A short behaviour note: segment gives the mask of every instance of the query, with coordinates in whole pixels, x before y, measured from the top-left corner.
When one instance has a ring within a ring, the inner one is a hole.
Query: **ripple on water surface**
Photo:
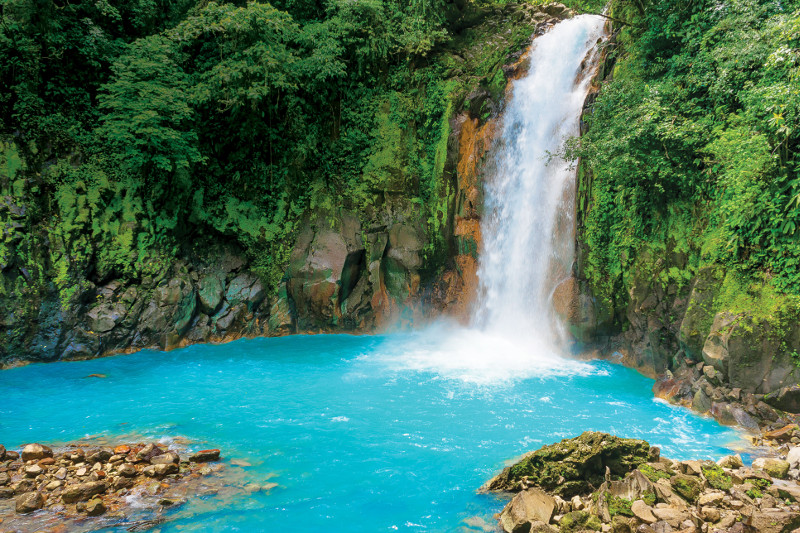
[[[742,442],[734,431],[651,398],[652,381],[630,370],[603,362],[580,363],[534,354],[487,339],[436,328],[425,332],[380,336],[315,335],[238,341],[223,345],[200,345],[165,353],[150,351],[89,361],[26,366],[0,372],[0,443],[14,447],[33,441],[59,443],[101,433],[107,437],[136,434],[151,438],[186,438],[197,447],[220,447],[227,459],[241,463],[240,483],[279,484],[271,493],[231,491],[229,496],[196,498],[160,531],[334,531],[338,532],[415,531],[478,531],[503,504],[491,496],[475,495],[475,490],[513,456],[589,429],[646,439],[674,458],[718,457]],[[90,374],[105,374],[106,378],[85,378]]]

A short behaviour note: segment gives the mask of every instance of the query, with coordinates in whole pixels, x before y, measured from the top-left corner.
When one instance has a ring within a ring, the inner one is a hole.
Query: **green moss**
[[[758,478],[751,481],[758,489],[762,490],[762,491],[767,489],[772,485],[772,481],[767,479]]]
[[[748,490],[744,492],[751,498],[753,499],[762,498],[763,494],[760,490],[756,488],[748,489]]]
[[[701,469],[703,474],[710,485],[714,488],[726,491],[732,487],[733,483],[731,477],[725,473],[723,469],[716,465],[711,466],[702,466]]]
[[[694,502],[699,496],[702,491],[702,487],[699,478],[692,476],[679,474],[672,477],[670,480],[671,485],[674,491],[681,497],[690,502]]]
[[[633,513],[631,510],[632,500],[615,496],[607,492],[606,497],[606,502],[608,506],[609,513],[612,517],[618,515],[632,517]]]
[[[671,476],[671,474],[654,468],[648,464],[641,464],[638,468],[650,481],[654,483],[661,479],[669,479]]]
[[[563,497],[570,497],[576,494],[591,492],[603,483],[607,466],[612,476],[623,476],[647,461],[650,447],[645,441],[634,439],[622,439],[618,437],[598,432],[585,432],[581,436],[541,448],[522,461],[510,468],[510,480],[514,482],[526,475],[531,482],[547,491],[551,491]]]
[[[598,517],[585,511],[574,511],[564,515],[564,516],[559,523],[559,530],[563,533],[571,533],[583,530],[589,530],[600,531],[602,528],[602,523]]]
[[[656,495],[654,491],[645,491],[643,494],[642,498],[645,503],[650,506],[652,506],[656,504],[657,500]]]

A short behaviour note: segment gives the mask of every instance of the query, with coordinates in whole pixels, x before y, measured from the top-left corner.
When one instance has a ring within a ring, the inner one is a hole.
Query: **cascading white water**
[[[486,187],[479,272],[480,290],[473,327],[467,329],[440,323],[385,347],[385,358],[392,367],[422,371],[432,371],[441,376],[485,384],[501,384],[514,379],[591,373],[595,371],[591,365],[559,357],[558,334],[550,301],[553,288],[570,273],[574,252],[574,201],[575,173],[565,161],[547,156],[558,151],[565,139],[578,133],[579,118],[593,72],[595,45],[603,34],[604,19],[596,16],[579,16],[557,24],[548,33],[535,40],[530,53],[530,68],[526,77],[513,83],[513,93],[504,113],[504,125],[497,149],[491,154],[489,172],[484,172]]]
[[[482,226],[483,244],[479,267],[480,291],[475,317],[476,325],[486,330],[517,337],[521,335],[536,338],[538,343],[552,344],[558,337],[551,301],[552,292],[556,285],[570,275],[574,256],[574,194],[575,172],[566,161],[549,155],[557,152],[567,138],[578,134],[580,115],[592,74],[587,56],[595,51],[597,42],[603,35],[604,20],[598,16],[583,15],[558,23],[547,33],[535,40],[530,55],[530,69],[526,77],[514,83],[512,96],[504,113],[504,123],[499,147],[493,155],[493,167],[485,177],[485,206]]]

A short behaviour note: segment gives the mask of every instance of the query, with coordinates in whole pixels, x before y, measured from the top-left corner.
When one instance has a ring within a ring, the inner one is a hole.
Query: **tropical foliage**
[[[720,265],[742,290],[754,287],[785,295],[800,295],[800,6],[798,2],[767,2],[756,0],[722,0],[639,2],[621,0],[611,3],[618,31],[612,80],[605,84],[589,116],[589,129],[575,152],[586,164],[584,184],[591,201],[583,214],[589,254],[585,271],[608,299],[624,299],[635,273],[649,267],[660,271],[665,283],[688,281],[701,265]]]

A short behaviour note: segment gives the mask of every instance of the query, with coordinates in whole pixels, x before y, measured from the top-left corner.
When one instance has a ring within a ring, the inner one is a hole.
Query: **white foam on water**
[[[549,345],[536,336],[519,335],[514,337],[476,328],[464,328],[441,322],[420,331],[390,339],[381,348],[377,358],[395,370],[433,373],[443,378],[483,385],[488,385],[525,379],[597,374],[598,370],[592,364],[563,358]]]

